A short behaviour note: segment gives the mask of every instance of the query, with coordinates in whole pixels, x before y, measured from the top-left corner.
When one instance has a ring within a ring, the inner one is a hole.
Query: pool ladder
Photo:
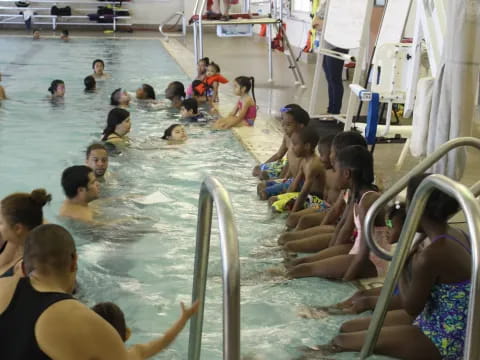
[[[364,235],[371,251],[381,258],[392,262],[390,266],[376,307],[372,317],[364,345],[359,358],[364,359],[371,355],[375,346],[386,315],[388,305],[391,299],[394,288],[398,281],[412,245],[415,233],[429,196],[435,188],[457,199],[465,215],[470,237],[472,252],[472,275],[464,353],[463,359],[474,360],[480,359],[480,342],[474,340],[473,336],[480,334],[480,287],[479,280],[480,270],[479,266],[480,252],[480,206],[475,196],[480,194],[480,182],[469,188],[443,175],[431,175],[421,183],[413,197],[412,202],[415,206],[409,207],[406,219],[394,255],[387,252],[376,243],[373,236],[374,225],[376,217],[387,204],[391,200],[405,188],[412,177],[423,173],[449,152],[460,147],[474,147],[480,150],[480,139],[469,137],[464,137],[451,140],[441,146],[433,153],[416,166],[384,193],[378,199],[367,212],[364,229]]]
[[[188,355],[189,360],[200,360],[206,286],[211,232],[213,209],[213,203],[215,203],[218,219],[222,268],[223,292],[223,360],[240,360],[240,271],[238,237],[230,198],[228,193],[221,183],[214,177],[207,177],[203,182],[200,188],[197,228],[193,286],[192,295],[192,302],[197,300],[201,301],[197,314],[192,317],[190,324],[190,331]]]
[[[187,30],[187,21],[184,13],[183,11],[181,12],[177,12],[173,14],[168,18],[163,23],[159,25],[159,32],[160,32],[162,36],[164,36],[166,41],[168,41],[170,36],[171,37],[183,37],[185,41],[185,39]],[[170,20],[177,18],[175,25],[177,25],[181,21],[182,28],[182,32],[178,33],[164,32],[164,26],[166,26]]]

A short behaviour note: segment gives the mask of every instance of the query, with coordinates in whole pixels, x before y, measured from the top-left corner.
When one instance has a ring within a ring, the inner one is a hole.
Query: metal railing
[[[479,280],[480,270],[479,266],[480,252],[480,206],[473,193],[465,186],[442,175],[431,175],[421,182],[411,202],[416,205],[410,207],[399,240],[399,244],[388,272],[376,307],[372,317],[360,358],[364,359],[372,354],[387,312],[387,306],[391,298],[395,285],[398,281],[413,241],[415,233],[429,197],[435,188],[455,198],[459,203],[466,217],[470,238],[472,253],[472,272],[468,314],[464,352],[463,359],[476,360],[480,358],[480,342],[474,340],[471,335],[476,336],[480,333],[480,313],[477,309],[480,305],[480,287]]]
[[[451,140],[441,146],[399,180],[391,187],[380,196],[370,208],[367,213],[365,218],[364,235],[369,248],[379,257],[385,260],[392,261],[392,255],[383,249],[376,243],[373,235],[374,233],[374,229],[375,219],[383,208],[408,185],[409,180],[414,176],[424,173],[426,171],[433,165],[450,151],[460,147],[474,147],[480,150],[480,139],[469,137],[464,137]]]
[[[184,12],[176,12],[171,16],[162,23],[159,27],[159,32],[168,40],[169,37],[181,37],[185,38],[186,36],[187,23]],[[168,22],[174,18],[178,18],[175,24],[176,26],[180,21],[181,19],[182,25],[182,32],[180,33],[165,33],[163,30],[164,26],[166,26]]]
[[[200,190],[197,227],[195,260],[192,298],[192,302],[200,299],[200,305],[197,314],[193,316],[190,325],[190,332],[188,356],[188,360],[199,360],[200,356],[206,286],[211,232],[213,208],[213,202],[217,212],[219,228],[222,269],[223,291],[223,360],[240,360],[240,271],[238,238],[229,194],[220,182],[215,177],[207,177],[203,182]]]

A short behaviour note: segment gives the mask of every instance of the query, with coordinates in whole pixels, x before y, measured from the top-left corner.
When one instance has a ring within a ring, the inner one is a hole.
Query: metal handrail
[[[240,271],[238,237],[229,194],[220,182],[215,177],[207,177],[203,182],[200,188],[197,228],[193,289],[192,290],[192,302],[200,299],[200,305],[197,314],[193,316],[190,325],[188,360],[199,360],[200,356],[207,275],[213,208],[214,201],[218,218],[222,267],[223,293],[223,360],[240,360]]]
[[[364,359],[372,354],[387,312],[387,306],[391,298],[395,285],[398,281],[413,241],[415,233],[429,197],[435,189],[442,191],[455,198],[459,203],[466,217],[469,232],[472,255],[472,275],[464,353],[464,359],[473,360],[480,360],[480,342],[472,340],[472,335],[477,336],[480,332],[480,314],[478,310],[480,303],[480,286],[479,282],[480,270],[479,266],[480,250],[480,205],[470,190],[465,186],[442,175],[431,175],[421,182],[411,202],[416,205],[410,207],[399,240],[399,244],[388,272],[376,307],[373,314],[365,341],[359,358]]]
[[[412,177],[423,173],[449,152],[454,149],[463,146],[467,146],[474,147],[480,150],[480,139],[469,137],[463,137],[461,138],[453,139],[442,145],[438,149],[417,165],[408,173],[399,180],[379,197],[373,204],[368,211],[365,218],[365,224],[363,228],[365,238],[369,248],[376,255],[381,258],[388,261],[392,261],[392,255],[380,247],[376,242],[373,235],[375,220],[380,212],[387,204],[391,200],[405,188]]]
[[[167,40],[169,36],[172,37],[185,37],[186,35],[186,20],[184,12],[177,12],[171,15],[165,22],[159,25],[159,31]],[[176,17],[181,17],[182,23],[182,33],[180,34],[168,34],[163,31],[163,27],[172,19]]]

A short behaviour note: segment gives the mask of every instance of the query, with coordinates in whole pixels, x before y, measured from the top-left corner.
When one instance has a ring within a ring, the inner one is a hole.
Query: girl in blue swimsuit
[[[430,245],[423,241],[417,243],[408,258],[399,281],[399,294],[403,310],[392,311],[388,313],[374,352],[380,354],[402,359],[426,359],[430,360],[441,359],[453,360],[462,359],[463,355],[470,290],[471,266],[471,250],[468,236],[463,232],[450,226],[447,220],[460,209],[456,200],[436,189],[429,198],[418,229],[426,235],[426,239],[430,239]],[[338,335],[330,345],[320,347],[324,352],[359,351],[364,343],[368,321],[363,329],[357,329]],[[419,184],[430,174],[413,177],[408,186],[407,197],[409,204]]]

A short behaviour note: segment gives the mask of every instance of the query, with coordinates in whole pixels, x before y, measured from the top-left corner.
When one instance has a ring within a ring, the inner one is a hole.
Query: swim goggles
[[[292,108],[288,107],[284,107],[280,108],[280,113],[283,113],[288,112],[292,110]]]

